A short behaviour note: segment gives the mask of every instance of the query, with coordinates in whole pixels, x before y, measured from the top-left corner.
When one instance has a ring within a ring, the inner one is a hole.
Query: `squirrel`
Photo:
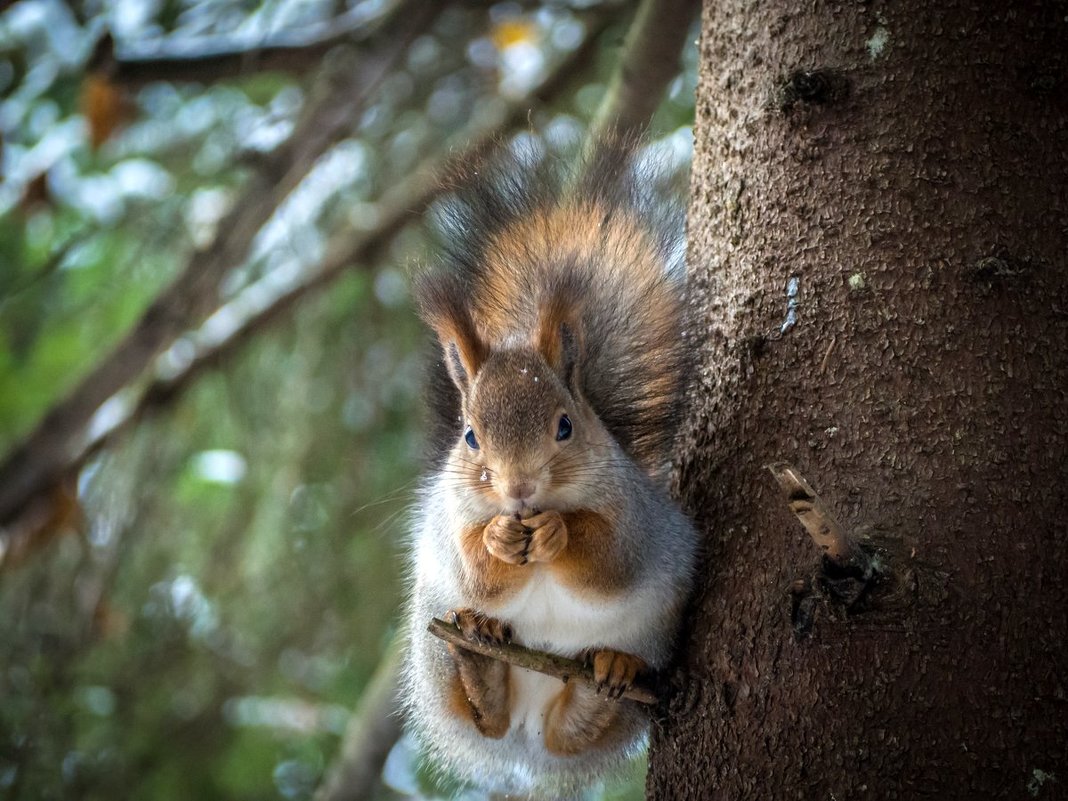
[[[433,767],[489,791],[559,798],[577,793],[643,750],[649,713],[636,702],[620,698],[636,677],[664,666],[670,655],[695,568],[698,535],[668,493],[667,476],[685,391],[689,352],[685,336],[683,213],[653,190],[658,166],[639,157],[636,142],[603,142],[570,174],[544,152],[516,147],[460,171],[442,217],[444,259],[415,276],[414,293],[421,316],[437,336],[443,354],[429,388],[436,462],[419,495],[414,517],[411,600],[408,609],[409,647],[402,692],[410,727]],[[439,641],[425,630],[432,616],[453,621],[466,636],[490,642],[512,641],[540,650],[583,659],[593,667],[597,688],[522,669]]]

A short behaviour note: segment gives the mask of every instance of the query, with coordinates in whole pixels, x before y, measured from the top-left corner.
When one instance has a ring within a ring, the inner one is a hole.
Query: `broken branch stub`
[[[813,540],[833,565],[840,568],[859,568],[863,574],[868,575],[871,569],[870,558],[839,523],[816,492],[795,467],[787,462],[777,462],[767,466],[782,490],[790,508]]]

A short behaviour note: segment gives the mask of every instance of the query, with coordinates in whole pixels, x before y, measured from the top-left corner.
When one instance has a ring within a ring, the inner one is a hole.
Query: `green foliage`
[[[404,507],[403,493],[388,497],[381,487],[402,485],[417,469],[418,454],[410,421],[418,416],[414,391],[393,394],[388,410],[375,401],[367,429],[357,434],[344,428],[342,409],[351,393],[373,394],[360,375],[339,369],[334,357],[359,364],[374,346],[355,335],[374,300],[365,296],[360,303],[332,311],[327,297],[303,310],[293,323],[255,343],[227,373],[204,377],[169,416],[144,426],[120,449],[92,466],[86,500],[102,517],[85,544],[70,539],[55,553],[3,580],[0,601],[6,610],[29,606],[37,615],[4,615],[0,640],[22,647],[4,654],[1,695],[21,700],[2,707],[0,731],[37,731],[15,761],[0,751],[0,764],[69,766],[19,778],[20,797],[65,797],[76,786],[81,797],[240,798],[290,792],[302,798],[318,778],[345,720],[336,705],[353,706],[385,645],[399,599],[400,521],[388,517]],[[107,581],[107,597],[98,604],[58,587]],[[410,315],[390,333],[400,347],[411,348],[416,331]],[[246,466],[240,480],[233,480],[221,453]],[[369,496],[385,499],[372,516],[360,508]],[[54,587],[47,598],[29,599],[40,586]],[[28,669],[33,687],[18,691]]]

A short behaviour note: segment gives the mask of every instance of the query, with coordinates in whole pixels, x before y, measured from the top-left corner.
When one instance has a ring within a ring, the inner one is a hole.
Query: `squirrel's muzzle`
[[[536,490],[536,486],[535,482],[526,480],[509,480],[506,485],[505,490],[508,497],[515,500],[522,501],[527,499],[533,496]]]

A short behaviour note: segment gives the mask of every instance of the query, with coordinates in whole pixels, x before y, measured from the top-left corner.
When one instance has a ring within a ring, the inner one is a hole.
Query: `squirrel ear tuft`
[[[570,391],[574,392],[577,379],[578,365],[581,347],[577,330],[567,323],[563,323],[560,327],[561,361],[558,371]]]
[[[422,317],[437,335],[443,350],[444,359],[449,375],[465,397],[489,350],[478,335],[467,306],[467,287],[448,274],[429,272],[417,277],[415,284],[415,293]]]
[[[463,395],[466,396],[477,373],[485,359],[485,349],[473,330],[450,332],[439,330],[439,337],[443,347],[446,366],[451,377]]]
[[[579,361],[582,349],[581,330],[574,319],[575,311],[573,305],[562,297],[562,293],[556,293],[548,302],[542,305],[536,335],[535,348],[559,376],[570,390],[574,389]]]

